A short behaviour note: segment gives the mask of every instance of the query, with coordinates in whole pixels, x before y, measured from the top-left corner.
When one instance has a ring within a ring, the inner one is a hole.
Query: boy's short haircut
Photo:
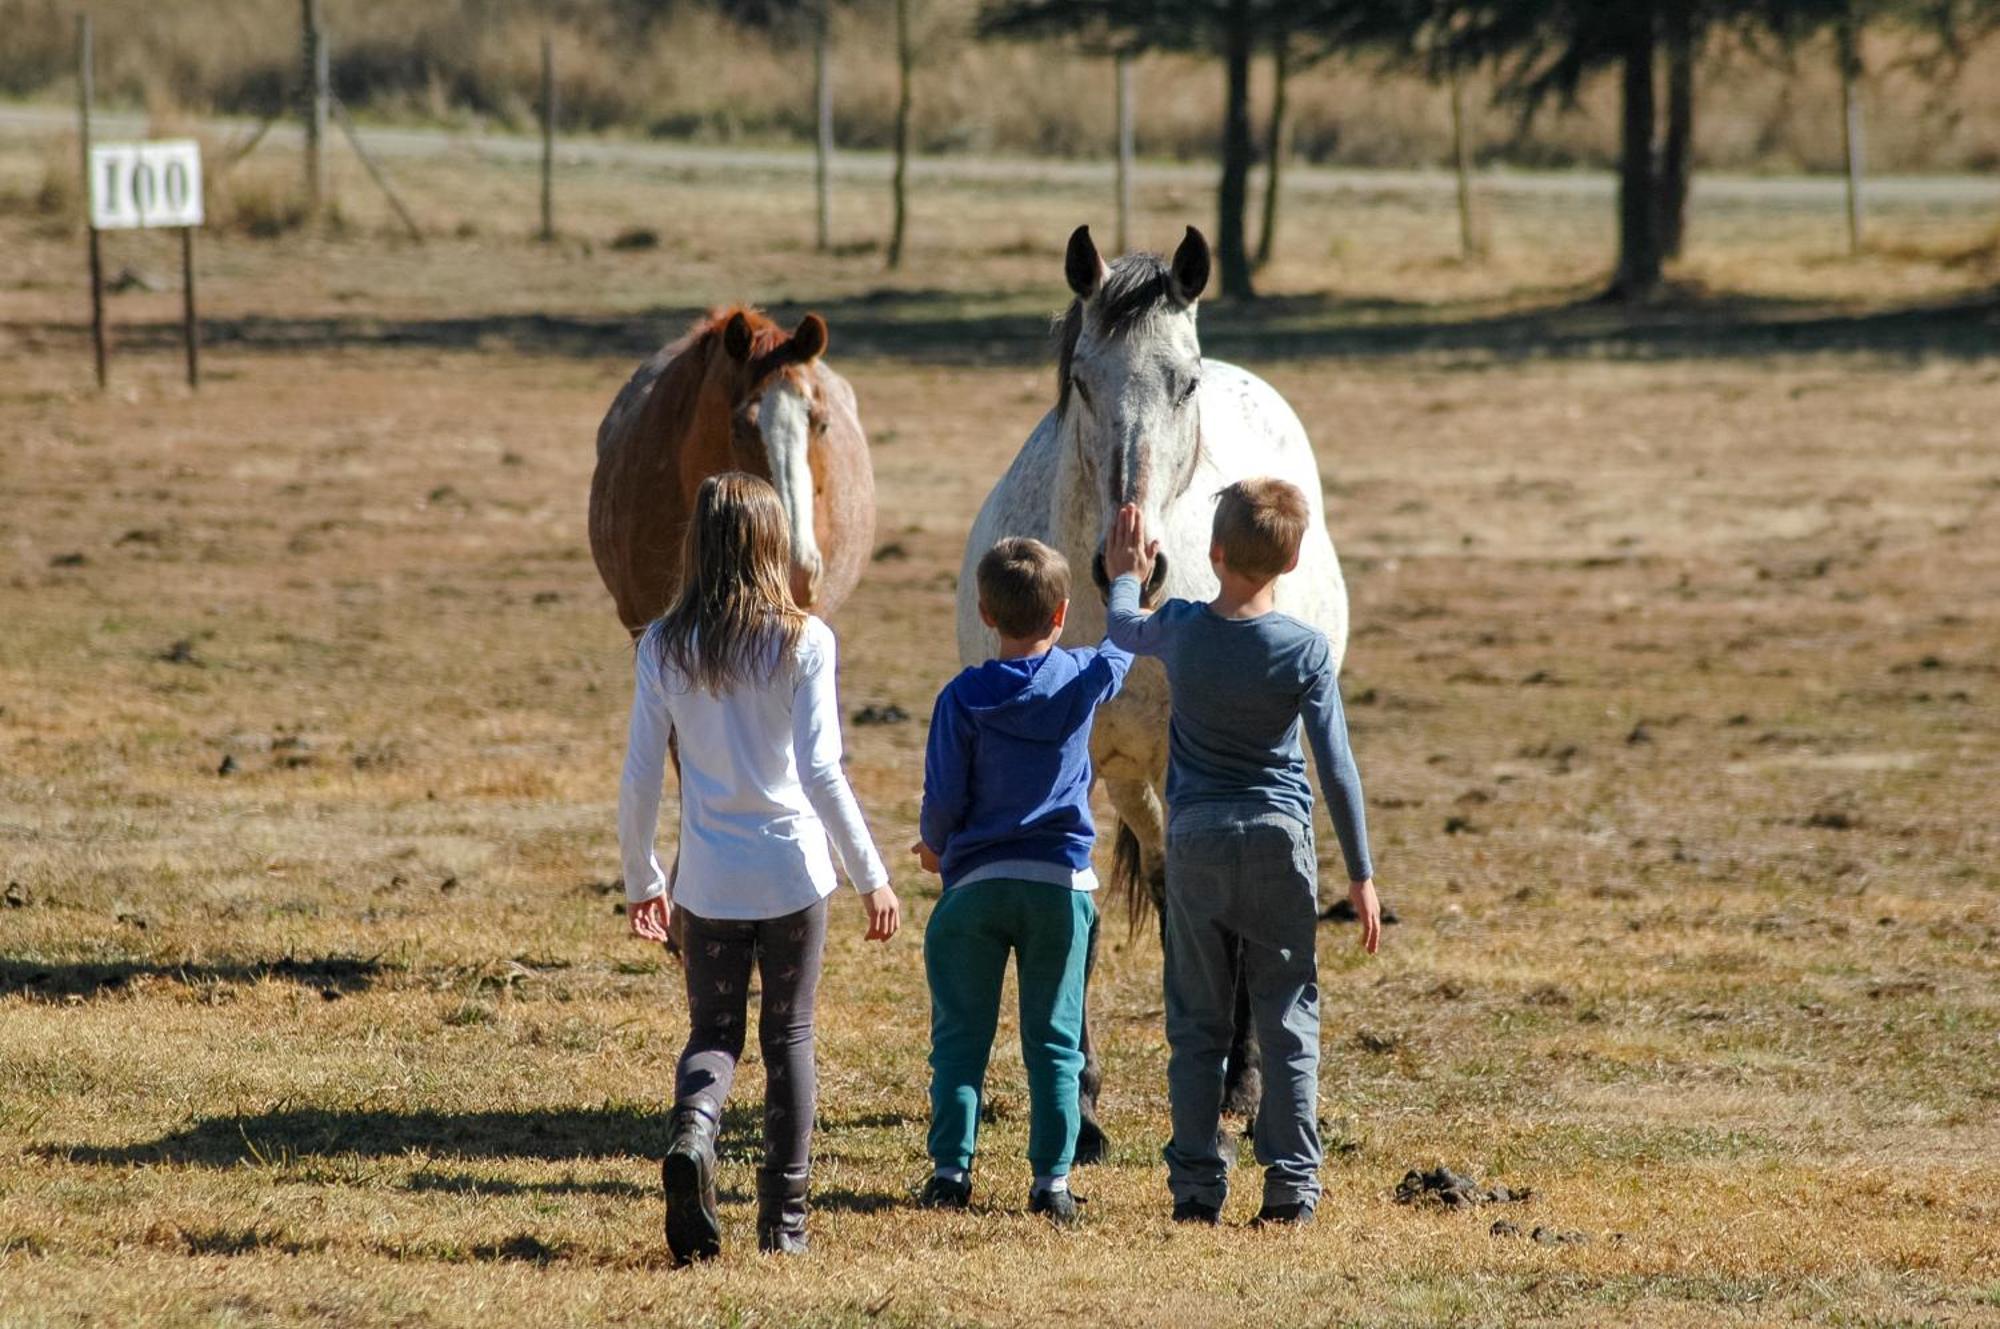
[[[1276,478],[1260,477],[1237,481],[1220,492],[1214,518],[1212,539],[1221,547],[1224,564],[1232,571],[1247,577],[1270,579],[1282,574],[1297,556],[1311,517],[1308,499],[1298,487]]]
[[[1021,537],[1002,538],[979,560],[976,576],[979,599],[1002,636],[1013,639],[1037,638],[1048,631],[1060,606],[1070,597],[1071,577],[1067,559],[1058,551],[1036,539]]]

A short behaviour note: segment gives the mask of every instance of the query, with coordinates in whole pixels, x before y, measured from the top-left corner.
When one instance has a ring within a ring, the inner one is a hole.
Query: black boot
[[[671,1119],[671,1134],[662,1170],[662,1182],[666,1205],[665,1236],[676,1266],[714,1258],[720,1253],[721,1231],[715,1187],[716,1159],[714,1150],[716,1122],[697,1107],[676,1108]]]
[[[808,1176],[805,1172],[789,1173],[760,1169],[757,1182],[758,1198],[757,1232],[760,1251],[785,1255],[803,1254],[808,1250],[807,1213]]]

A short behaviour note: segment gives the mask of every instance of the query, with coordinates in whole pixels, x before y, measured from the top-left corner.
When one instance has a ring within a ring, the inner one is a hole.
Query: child
[[[1209,605],[1174,599],[1142,617],[1139,592],[1157,553],[1136,506],[1120,510],[1103,557],[1111,578],[1108,636],[1124,650],[1162,658],[1172,698],[1167,801],[1171,811],[1166,862],[1164,961],[1172,1138],[1165,1151],[1176,1221],[1216,1224],[1226,1195],[1228,1168],[1217,1146],[1220,1109],[1240,966],[1263,1051],[1263,1096],[1255,1121],[1255,1157],[1267,1168],[1258,1225],[1310,1223],[1320,1190],[1321,1143],[1317,1132],[1318,994],[1315,942],[1317,871],[1311,804],[1298,734],[1303,724],[1339,838],[1367,953],[1379,945],[1380,915],[1367,849],[1361,789],[1350,751],[1330,645],[1321,632],[1273,609],[1277,579],[1296,567],[1311,510],[1299,489],[1272,478],[1231,484],[1218,498],[1210,556],[1221,589]]]
[[[1016,956],[1022,1047],[1030,1093],[1030,1210],[1066,1227],[1078,1216],[1067,1182],[1076,1142],[1086,959],[1097,915],[1093,901],[1090,733],[1096,707],[1118,693],[1131,657],[1108,644],[1096,649],[1057,649],[1067,611],[1071,575],[1062,554],[1034,539],[1005,539],[983,556],[976,571],[981,617],[999,636],[998,658],[963,671],[939,694],[929,734],[918,855],[926,869],[943,875],[944,894],[927,923],[924,952],[932,1003],[932,1117],[928,1145],[936,1169],[919,1202],[930,1208],[967,1207],[984,1079],[998,1017],[1002,982],[1009,952]]]
[[[827,923],[827,897],[837,888],[827,838],[867,907],[867,939],[887,941],[899,927],[899,904],[844,776],[835,684],[835,639],[824,623],[797,608],[789,592],[789,535],[779,498],[769,483],[731,472],[704,480],[685,536],[682,591],[663,617],[648,627],[637,644],[635,693],[620,794],[619,831],[632,933],[664,943],[677,910],[690,1012],[690,1035],[678,1064],[670,1139],[663,1165],[666,1239],[677,1265],[719,1254],[721,1233],[715,1193],[715,1136],[743,1044],[753,959],[763,988],[759,1035],[767,1074],[764,1161],[757,1180],[759,1249],[788,1255],[805,1251],[809,1150],[815,1105],[814,1004]],[[677,748],[682,796],[680,854],[672,882],[662,872],[653,845],[669,740]]]

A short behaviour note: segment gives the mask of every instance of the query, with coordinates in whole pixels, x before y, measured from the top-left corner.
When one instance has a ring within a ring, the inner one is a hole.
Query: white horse
[[[1326,633],[1338,668],[1347,640],[1347,597],[1337,555],[1325,528],[1319,468],[1302,424],[1276,390],[1240,367],[1201,358],[1195,309],[1210,272],[1209,245],[1191,226],[1169,265],[1155,254],[1129,254],[1107,267],[1084,226],[1070,237],[1064,272],[1076,298],[1058,324],[1058,397],[983,505],[968,539],[957,595],[959,655],[968,664],[992,657],[996,639],[978,618],[975,567],[982,554],[1003,536],[1035,536],[1063,552],[1074,568],[1090,567],[1100,593],[1073,602],[1065,635],[1074,644],[1095,644],[1104,631],[1102,543],[1121,504],[1138,504],[1162,552],[1143,598],[1148,607],[1168,598],[1207,600],[1219,589],[1208,558],[1217,493],[1238,478],[1273,475],[1299,487],[1313,510],[1297,570],[1280,580],[1277,607]],[[1163,888],[1166,822],[1161,795],[1168,752],[1169,693],[1159,664],[1143,660],[1131,671],[1121,695],[1097,714],[1091,755],[1117,815],[1112,886],[1136,906],[1159,902]],[[1230,1057],[1230,1104],[1245,1111],[1257,1101],[1257,1066],[1245,1005],[1239,997],[1238,1036]],[[1085,1123],[1078,1144],[1079,1158],[1104,1150],[1095,1111],[1100,1072],[1086,1022]]]

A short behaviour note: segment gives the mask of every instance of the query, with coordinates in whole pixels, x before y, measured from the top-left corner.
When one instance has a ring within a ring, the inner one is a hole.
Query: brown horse
[[[635,635],[666,608],[678,589],[682,537],[699,484],[711,474],[739,469],[768,479],[778,491],[791,529],[793,594],[800,605],[824,616],[839,606],[856,585],[872,544],[875,516],[873,470],[850,384],[820,359],[829,338],[826,322],[809,313],[790,336],[758,310],[736,307],[716,310],[645,362],[618,395],[600,426],[589,507],[589,535],[595,561],[625,626]]]

